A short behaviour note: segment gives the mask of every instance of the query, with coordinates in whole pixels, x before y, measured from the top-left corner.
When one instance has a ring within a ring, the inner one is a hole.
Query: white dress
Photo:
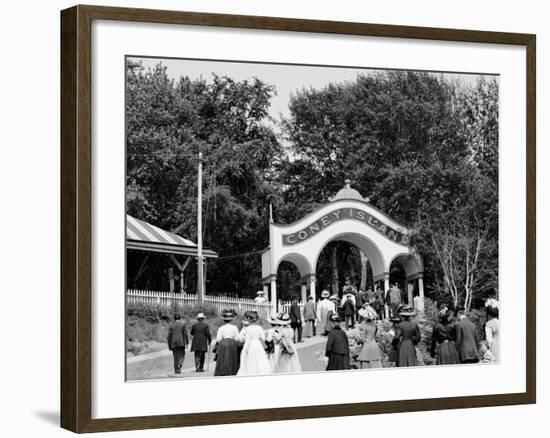
[[[486,322],[485,329],[486,339],[490,347],[490,350],[494,358],[494,361],[497,362],[499,361],[499,321],[496,317]]]
[[[273,352],[267,355],[268,356],[268,360],[270,364],[272,372],[273,372],[275,368],[280,346],[279,344],[280,340],[279,329],[277,328],[271,328],[266,331],[266,342],[273,342],[274,346]]]
[[[329,311],[336,312],[335,304],[331,301],[325,298],[326,299],[321,300],[318,306],[317,313],[318,313],[317,318],[320,323],[320,327],[321,333],[323,333],[327,324],[328,315]]]
[[[240,359],[240,367],[237,375],[240,376],[260,375],[271,374],[271,367],[264,348],[263,341],[265,341],[265,337],[264,330],[259,326],[255,324],[251,324],[241,330],[240,337],[244,343]]]
[[[274,369],[274,373],[298,373],[302,371],[301,365],[299,359],[298,352],[293,342],[294,334],[293,328],[287,327],[279,329],[280,342],[279,343],[279,348],[277,352],[276,360]],[[291,352],[286,351],[284,344],[288,346]]]

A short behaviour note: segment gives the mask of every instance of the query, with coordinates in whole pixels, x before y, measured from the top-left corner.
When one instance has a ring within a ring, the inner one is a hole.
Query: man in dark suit
[[[174,370],[175,374],[181,374],[181,370],[185,356],[186,346],[189,344],[186,326],[179,313],[174,314],[174,322],[170,325],[167,339],[169,350],[173,352],[174,366]]]
[[[475,324],[466,317],[464,309],[459,309],[457,313],[458,317],[458,321],[456,325],[456,345],[461,363],[476,363],[479,361],[478,352],[478,347],[479,343],[477,331]]]
[[[204,365],[206,352],[208,351],[212,339],[209,327],[204,321],[205,316],[202,312],[197,315],[198,322],[193,325],[190,333],[192,337],[191,349],[194,353],[195,359],[196,372],[204,372]]]
[[[342,306],[345,319],[345,324],[346,330],[350,328],[354,328],[355,324],[355,318],[356,308],[354,302],[353,293],[347,293],[343,302]]]
[[[300,308],[298,302],[297,296],[292,296],[292,302],[290,308],[289,314],[291,323],[291,327],[294,331],[294,342],[302,343],[302,317]]]

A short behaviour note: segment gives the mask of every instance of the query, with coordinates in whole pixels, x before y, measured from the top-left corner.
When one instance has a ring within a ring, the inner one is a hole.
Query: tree
[[[202,151],[205,157],[203,188],[204,197],[203,220],[204,243],[220,254],[220,261],[209,265],[209,285],[216,290],[242,293],[250,295],[256,290],[260,272],[259,257],[253,260],[243,259],[229,267],[223,258],[262,249],[267,244],[268,200],[274,190],[270,180],[273,164],[280,152],[280,145],[273,130],[266,124],[270,99],[275,91],[273,87],[255,78],[239,82],[227,77],[212,75],[211,80],[182,77],[177,81],[168,77],[165,66],[159,65],[147,71],[139,64],[127,62],[127,210],[129,214],[195,240],[196,234],[197,152]]]
[[[357,189],[381,210],[417,231],[413,242],[424,256],[426,283],[430,291],[441,297],[451,294],[450,282],[446,283],[440,246],[445,238],[455,241],[452,263],[465,273],[460,292],[452,292],[469,306],[474,295],[483,293],[496,284],[498,268],[498,120],[498,84],[494,81],[479,81],[476,86],[467,86],[432,74],[411,72],[382,72],[377,74],[359,75],[356,81],[330,85],[322,89],[304,89],[294,94],[290,104],[291,116],[283,122],[290,152],[281,176],[285,206],[278,211],[280,216],[292,221],[322,204],[341,187],[344,179],[350,178]],[[331,264],[332,269],[338,269],[339,262],[348,258],[350,249],[343,247]],[[479,243],[477,262],[472,265],[472,244]],[[328,254],[322,253],[319,262],[320,267],[325,265]],[[456,251],[459,244],[471,250]],[[461,227],[453,222],[462,217]],[[434,239],[439,250],[439,258],[434,246]]]

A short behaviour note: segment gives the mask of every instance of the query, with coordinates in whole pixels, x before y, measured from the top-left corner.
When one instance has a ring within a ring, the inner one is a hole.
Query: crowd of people
[[[261,375],[276,373],[294,373],[302,371],[297,349],[294,342],[295,334],[295,329],[291,328],[291,318],[289,314],[282,312],[269,318],[270,328],[265,331],[259,323],[259,314],[255,311],[248,311],[240,318],[234,310],[227,310],[222,313],[223,324],[217,331],[213,350],[215,365],[214,376],[236,375],[240,376]],[[175,374],[181,374],[182,366],[188,344],[191,343],[190,351],[194,352],[196,372],[204,372],[205,353],[209,351],[212,338],[208,326],[204,321],[204,314],[200,312],[197,316],[197,323],[193,324],[189,332],[192,338],[190,343],[186,325],[179,314],[175,314],[174,321],[169,329],[168,340],[169,349],[173,352]]]
[[[180,374],[188,343],[195,355],[196,372],[204,372],[205,356],[214,341],[215,376],[239,375],[262,375],[274,373],[294,373],[302,371],[297,345],[307,338],[318,335],[326,337],[325,355],[327,363],[326,370],[343,370],[352,368],[379,368],[390,364],[398,367],[419,366],[419,352],[417,347],[423,336],[416,318],[418,313],[414,307],[403,304],[401,293],[395,285],[380,298],[380,293],[369,288],[366,292],[346,288],[341,298],[323,289],[318,303],[310,296],[301,306],[297,296],[293,297],[288,313],[282,312],[269,316],[268,321],[271,327],[265,330],[259,323],[259,314],[255,311],[248,311],[241,317],[233,310],[228,309],[222,313],[224,324],[218,329],[214,340],[201,312],[197,316],[197,323],[193,324],[188,335],[186,326],[177,313],[169,330],[168,344],[173,353],[175,374]],[[499,311],[498,302],[494,297],[487,300],[485,307],[487,316],[484,339],[480,339],[477,327],[468,317],[464,309],[454,309],[446,304],[441,304],[438,310],[437,321],[432,328],[431,339],[424,339],[430,354],[437,365],[495,362],[499,360]],[[386,356],[380,347],[378,335],[383,320],[386,336],[389,336],[392,350]],[[353,353],[350,348],[350,340],[355,347]]]

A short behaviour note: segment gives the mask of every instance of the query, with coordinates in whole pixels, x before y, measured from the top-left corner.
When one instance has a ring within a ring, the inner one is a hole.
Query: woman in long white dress
[[[329,334],[326,330],[327,323],[329,322],[329,315],[331,311],[333,315],[336,312],[336,308],[334,303],[328,299],[330,297],[330,293],[324,289],[321,294],[321,298],[322,298],[317,307],[317,319],[319,323],[320,329],[320,333],[324,335]]]
[[[487,316],[488,320],[485,325],[485,337],[495,362],[498,362],[499,358],[499,312],[498,308],[492,307],[487,308]]]
[[[258,315],[256,311],[250,311],[245,314],[250,324],[242,329],[240,335],[241,339],[244,343],[240,359],[240,367],[237,376],[265,375],[271,373],[271,367],[265,351],[265,335],[264,331],[257,323],[258,319]]]
[[[302,371],[297,349],[293,341],[294,337],[294,331],[290,326],[290,316],[284,312],[278,315],[278,321],[280,326],[276,334],[279,339],[279,346],[274,369],[274,373],[297,373]]]

